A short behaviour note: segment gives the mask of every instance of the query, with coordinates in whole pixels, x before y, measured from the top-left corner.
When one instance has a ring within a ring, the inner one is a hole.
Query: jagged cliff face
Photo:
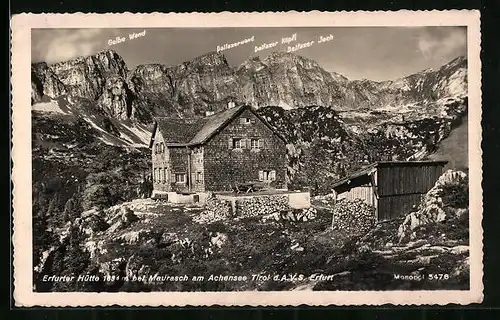
[[[50,67],[54,73],[66,87],[69,93],[73,95],[88,98],[95,100],[102,94],[106,81],[109,77],[116,76],[126,79],[127,71],[126,65],[122,58],[116,53],[112,51],[102,51],[93,56],[86,57],[82,57],[72,60],[55,64]]]
[[[116,53],[112,51],[104,51],[88,57],[80,57],[69,61],[57,63],[49,66],[45,63],[37,63],[32,65],[32,103],[40,102],[44,95],[54,99],[66,95],[87,99],[98,102],[104,111],[108,111],[110,116],[115,116],[119,119],[127,118],[131,115],[131,111],[125,111],[130,108],[131,101],[131,95],[127,93],[126,79],[128,71],[125,63],[121,57]]]
[[[98,99],[98,105],[101,106],[104,111],[112,117],[118,119],[129,119],[133,114],[132,104],[133,98],[133,94],[125,80],[118,76],[112,76],[107,78],[101,94]]]
[[[133,118],[148,124],[155,115],[201,116],[208,110],[217,111],[225,107],[229,100],[259,107],[272,105],[288,109],[312,105],[325,106],[338,110],[414,108],[427,112],[433,112],[438,109],[440,100],[467,96],[466,58],[460,57],[437,70],[427,70],[393,81],[378,82],[367,80],[350,81],[342,75],[324,70],[315,61],[290,53],[273,53],[264,59],[254,57],[235,67],[229,66],[222,53],[210,53],[175,66],[166,66],[158,64],[141,65],[129,72],[123,59],[116,53],[108,50],[89,57],[80,58],[48,66],[44,63],[32,64],[32,99],[34,103],[40,101],[43,95],[54,98],[64,95],[83,97],[96,102],[112,117],[123,119]]]
[[[314,61],[288,53],[274,53],[261,61],[257,57],[242,64],[236,72],[242,86],[239,99],[257,106],[275,105],[286,108],[292,108],[310,105],[334,106],[338,108],[345,107],[340,103],[345,96],[345,91],[341,83],[335,81],[331,74],[323,69]]]
[[[55,74],[52,69],[50,69],[46,63],[42,62],[40,63],[32,64],[31,73],[32,77],[31,84],[32,89],[31,94],[31,99],[32,103],[41,101],[42,97],[45,95],[51,98],[55,98],[62,95],[66,94],[66,88],[64,85]]]

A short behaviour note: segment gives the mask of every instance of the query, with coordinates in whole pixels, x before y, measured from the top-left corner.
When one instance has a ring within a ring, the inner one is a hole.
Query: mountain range
[[[349,80],[342,75],[324,70],[317,62],[291,53],[275,52],[263,59],[253,57],[238,66],[230,66],[222,53],[209,53],[178,65],[144,64],[129,71],[123,58],[114,51],[106,50],[94,55],[48,65],[44,62],[32,64],[32,104],[40,102],[44,95],[53,99],[63,96],[73,96],[91,100],[110,117],[118,119],[134,119],[147,124],[157,115],[175,115],[189,117],[203,116],[206,111],[218,111],[226,107],[228,101],[249,104],[258,108],[264,106],[277,106],[287,109],[314,105],[330,107],[338,111],[365,109],[392,109],[400,111],[412,107],[430,109],[426,112],[441,112],[435,103],[450,98],[456,99],[464,98],[467,93],[467,59],[459,57],[436,70],[429,69],[393,81]]]
[[[147,147],[154,116],[198,117],[227,108],[228,102],[251,105],[288,139],[290,183],[299,187],[322,181],[323,186],[316,187],[327,191],[331,181],[344,175],[369,162],[381,160],[416,160],[428,158],[434,154],[446,160],[451,157],[453,145],[467,146],[467,136],[463,134],[455,135],[454,144],[439,151],[440,143],[456,128],[464,125],[463,118],[467,113],[467,59],[460,56],[435,70],[429,69],[392,81],[351,80],[338,73],[326,71],[316,61],[291,53],[275,52],[264,58],[251,58],[236,66],[230,66],[222,53],[209,53],[178,65],[170,66],[155,64],[140,65],[130,71],[121,56],[114,51],[106,50],[96,54],[50,65],[43,62],[32,64],[32,97],[34,148],[50,149],[58,141],[58,149],[67,149],[79,141],[78,135],[91,136],[101,143],[114,146],[138,148]],[[453,162],[454,167],[467,168],[466,154],[461,163]],[[40,152],[43,157],[53,157],[54,153]]]

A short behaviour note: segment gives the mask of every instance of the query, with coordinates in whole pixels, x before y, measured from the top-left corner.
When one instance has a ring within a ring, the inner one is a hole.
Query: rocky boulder
[[[110,234],[118,230],[124,229],[129,226],[133,223],[139,220],[139,217],[135,214],[133,210],[126,206],[116,206],[108,209],[107,211],[108,223],[111,227],[106,231]]]
[[[437,181],[432,189],[426,194],[417,211],[409,213],[403,222],[399,227],[398,232],[399,242],[407,241],[413,237],[413,230],[420,226],[429,224],[442,222],[454,218],[461,220],[468,218],[468,200],[469,196],[468,191],[468,178],[465,172],[450,169],[443,174]]]
[[[80,217],[75,220],[75,223],[78,227],[80,231],[88,236],[92,237],[94,235],[99,232],[105,231],[109,227],[108,223],[104,220],[104,214],[102,210],[92,209],[82,213]]]
[[[113,277],[119,276],[122,272],[127,262],[124,257],[120,257],[114,259],[110,261],[103,262],[99,264],[99,272],[104,275],[105,278],[110,279]]]

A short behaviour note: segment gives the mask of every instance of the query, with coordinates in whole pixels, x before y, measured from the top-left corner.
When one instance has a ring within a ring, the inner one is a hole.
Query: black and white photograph
[[[13,107],[30,109],[30,173],[31,190],[22,190],[22,201],[31,196],[31,234],[20,235],[31,240],[31,288],[34,293],[289,292],[406,292],[471,291],[471,219],[481,219],[481,213],[471,209],[469,179],[473,179],[470,144],[469,46],[467,26],[299,26],[243,27],[43,27],[30,29],[31,105]]]

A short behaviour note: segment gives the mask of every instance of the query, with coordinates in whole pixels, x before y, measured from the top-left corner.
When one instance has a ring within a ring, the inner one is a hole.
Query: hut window
[[[155,153],[163,153],[165,149],[164,145],[161,141],[160,143],[155,144]]]
[[[162,168],[158,169],[160,170],[160,179],[162,183],[165,183],[165,170]]]
[[[251,149],[260,149],[261,147],[261,140],[259,139],[251,139]]]
[[[194,149],[193,147],[192,153],[195,154],[201,154],[202,152],[202,148],[200,147],[195,147]]]
[[[244,140],[240,138],[233,138],[232,141],[232,148],[235,149],[243,149],[245,146]]]
[[[201,182],[203,181],[203,177],[202,172],[197,172],[196,177],[196,182],[200,183]]]
[[[175,174],[175,182],[178,183],[186,183],[186,174]]]
[[[244,117],[240,118],[240,123],[243,124],[249,124],[251,123],[251,119],[249,118]]]
[[[260,170],[259,173],[259,181],[275,181],[276,179],[276,171],[274,170]]]

